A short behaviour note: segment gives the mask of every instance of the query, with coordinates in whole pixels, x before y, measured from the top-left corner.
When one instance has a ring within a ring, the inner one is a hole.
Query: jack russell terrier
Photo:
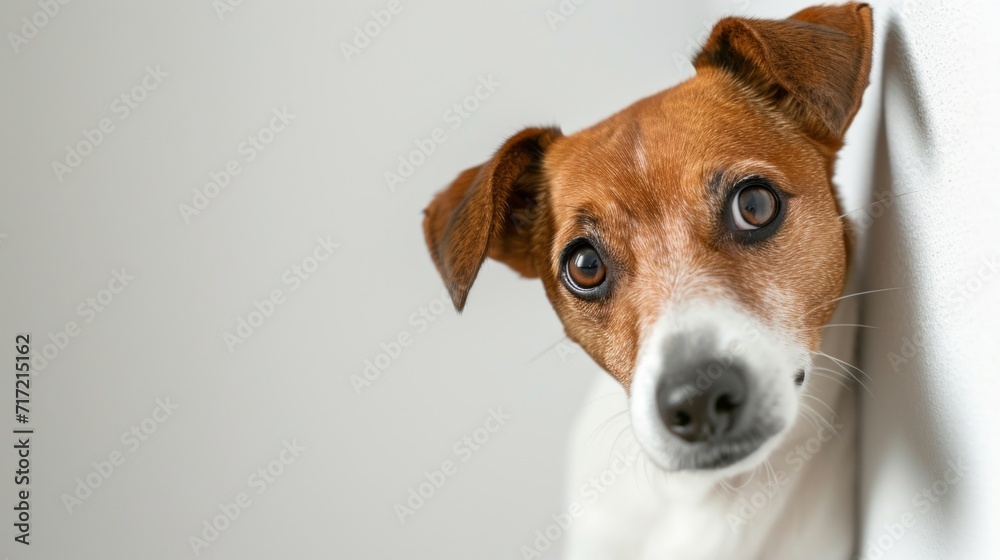
[[[594,126],[566,137],[558,128],[527,128],[507,140],[489,161],[464,172],[426,208],[423,229],[430,252],[459,312],[486,257],[503,262],[524,276],[539,278],[568,335],[619,382],[625,391],[587,404],[572,444],[569,484],[576,500],[557,530],[521,551],[525,558],[539,557],[564,530],[567,556],[573,559],[847,559],[855,551],[854,396],[857,369],[850,365],[852,343],[849,328],[855,302],[844,295],[853,238],[832,183],[835,159],[868,85],[872,54],[872,14],[867,4],[810,7],[782,21],[728,17],[717,23],[695,61],[695,77],[638,102]],[[619,419],[627,422],[617,436],[598,441],[595,436]]]

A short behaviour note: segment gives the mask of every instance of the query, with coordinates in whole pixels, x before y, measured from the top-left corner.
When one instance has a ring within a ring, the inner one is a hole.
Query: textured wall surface
[[[877,129],[873,175],[876,200],[886,200],[869,208],[869,245],[865,289],[895,289],[866,296],[862,322],[879,328],[862,332],[860,366],[868,374],[862,417],[863,511],[862,557],[904,559],[996,558],[1000,543],[996,529],[1000,515],[1000,456],[996,429],[1000,415],[995,399],[1000,378],[1000,239],[996,218],[1000,209],[1000,191],[993,186],[1000,128],[1000,41],[995,30],[1000,21],[1000,4],[982,1],[951,2],[901,2],[878,5],[881,30],[881,115]]]
[[[13,364],[15,333],[33,334],[33,364],[32,547],[12,544],[14,438],[0,438],[0,558],[514,558],[564,508],[565,437],[587,389],[602,372],[576,347],[568,344],[540,286],[494,263],[485,265],[461,318],[449,308],[420,233],[421,208],[460,171],[487,158],[503,139],[526,125],[556,123],[571,133],[692,74],[689,59],[721,15],[788,16],[808,2],[750,0],[679,3],[596,0],[269,2],[59,2],[19,0],[1,6],[0,117],[0,364]],[[846,207],[858,211],[869,241],[865,289],[898,288],[864,297],[864,328],[859,366],[867,372],[863,419],[863,544],[868,558],[995,558],[998,497],[997,408],[1000,288],[996,177],[1000,52],[996,1],[878,2],[875,74],[836,171]],[[401,521],[397,508],[450,460],[456,468]],[[205,528],[236,503],[241,513],[214,534]],[[13,406],[14,383],[0,383],[0,411]],[[404,160],[430,142],[434,150],[407,171]],[[892,203],[870,206],[870,191],[892,193]],[[894,528],[908,511],[915,520],[901,531]]]

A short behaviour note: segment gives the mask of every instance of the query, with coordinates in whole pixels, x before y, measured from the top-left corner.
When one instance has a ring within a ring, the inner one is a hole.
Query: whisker
[[[836,433],[836,430],[831,423],[808,404],[804,402],[800,403],[802,410],[807,410],[810,414],[814,415],[814,419],[818,422],[820,422],[826,427],[832,431],[830,432]],[[819,428],[814,425],[814,427],[818,433]]]
[[[653,461],[649,457],[644,457],[644,463],[649,483],[652,488],[663,488],[665,483],[664,481],[665,475]]]
[[[724,493],[731,494],[735,493],[733,487],[729,483],[727,479],[721,479],[718,484],[718,488],[726,492]]]
[[[833,327],[855,327],[877,329],[881,329],[881,327],[868,325],[858,324],[851,324],[828,324],[817,328],[822,329]]]
[[[823,420],[825,427],[827,427],[833,435],[839,438],[840,434],[835,426],[826,419],[820,415],[819,418]],[[834,413],[833,421],[836,422],[838,415]],[[820,414],[810,407],[813,414]],[[801,404],[804,406],[809,406],[804,403]]]
[[[831,414],[833,419],[836,420],[837,416],[838,416],[836,412],[825,402],[821,399],[813,395],[803,394],[802,397],[810,399],[815,401],[823,405]]]
[[[622,416],[628,413],[628,408],[611,415],[608,419],[601,423],[598,427],[587,439],[587,444],[591,445],[596,438],[613,422]]]
[[[828,305],[842,300],[854,297],[876,293],[901,289],[901,287],[895,287],[891,288],[887,288],[871,290],[844,295],[825,302],[805,313],[803,316],[806,317],[817,311],[822,309]]]
[[[728,494],[738,494],[742,495],[741,489],[746,486],[750,478],[756,470],[758,466],[755,466],[745,482],[737,487],[735,483],[736,478],[742,475],[737,474],[727,478],[723,478],[718,481],[714,489],[717,492]]]
[[[753,470],[747,475],[743,483],[737,486],[735,483],[730,483],[729,481],[734,480],[735,476],[729,479],[724,479],[727,486],[737,493],[742,495],[743,494],[742,490],[750,484],[755,476],[760,465],[755,465]]]
[[[844,368],[835,363],[835,365],[838,365],[843,371],[834,370],[817,366],[812,367],[814,370],[825,371],[851,380],[859,384],[874,397],[874,394],[864,381],[854,374]]]
[[[819,431],[820,427],[816,422],[815,419],[808,415],[806,409],[803,407],[801,407],[797,414],[802,416],[805,421],[810,424],[810,425],[815,431]]]
[[[771,462],[770,456],[764,462],[765,467],[767,471],[767,481],[769,486],[772,480],[773,480],[775,488],[779,487],[778,477],[776,472]]]
[[[599,400],[610,397],[617,396],[621,395],[621,392],[617,391],[616,392],[603,395],[586,402],[581,406],[585,406],[593,403]]]
[[[871,377],[865,372],[856,366],[845,361],[825,353],[821,351],[814,352],[814,353],[832,360],[836,362],[847,366],[858,371],[871,381],[873,381]]]
[[[643,477],[648,485],[649,488],[655,490],[656,488],[656,481],[654,477],[659,470],[646,455],[641,452],[641,448],[636,441],[635,445],[637,446],[636,454],[637,452],[636,467],[638,467],[641,463]]]
[[[813,375],[822,378],[827,379],[836,383],[850,392],[854,391],[846,384],[839,379],[835,377],[815,371],[821,368],[814,368],[809,372],[809,375]]]
[[[877,289],[853,293],[835,298],[830,302],[834,302],[849,298],[858,296],[871,294],[876,293],[896,290],[903,289],[900,287],[894,287],[888,288]]]
[[[814,428],[819,429],[819,424],[824,418],[818,411],[809,404],[805,402],[801,402],[800,405],[803,412],[816,423],[811,424]]]
[[[647,471],[645,462],[647,459],[640,453],[636,458],[636,460],[633,465],[633,476],[637,489],[642,489],[638,486],[641,479],[644,479],[649,488],[652,488],[652,481]]]
[[[633,460],[631,467],[632,471],[632,479],[636,489],[640,494],[644,494],[641,487],[639,486],[640,480],[640,463],[645,459],[640,452],[638,453],[634,462]],[[633,442],[626,450],[626,459],[632,456],[632,446],[638,446],[638,442]],[[646,474],[644,470],[642,470],[642,475]],[[646,483],[649,483],[648,479]],[[650,483],[650,489],[652,486]]]
[[[613,440],[611,448],[612,455],[617,445],[619,438],[626,433],[631,433],[631,421],[630,423],[624,427]],[[608,465],[607,468],[610,469],[611,467],[611,457],[609,457]]]

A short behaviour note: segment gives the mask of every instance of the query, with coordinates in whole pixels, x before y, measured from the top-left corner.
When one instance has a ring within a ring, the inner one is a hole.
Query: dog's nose
[[[718,363],[714,363],[679,374],[665,375],[658,386],[657,399],[660,415],[669,431],[688,442],[708,441],[722,437],[732,430],[737,421],[747,395],[747,387],[744,372],[737,366],[725,367]]]

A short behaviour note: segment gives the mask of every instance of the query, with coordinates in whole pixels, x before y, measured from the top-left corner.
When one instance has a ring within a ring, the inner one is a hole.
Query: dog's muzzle
[[[652,460],[666,470],[697,470],[726,468],[767,450],[782,430],[793,422],[797,407],[796,374],[806,353],[798,350],[790,341],[760,324],[754,317],[735,308],[715,303],[706,303],[666,311],[643,345],[631,385],[630,412],[637,440]]]

